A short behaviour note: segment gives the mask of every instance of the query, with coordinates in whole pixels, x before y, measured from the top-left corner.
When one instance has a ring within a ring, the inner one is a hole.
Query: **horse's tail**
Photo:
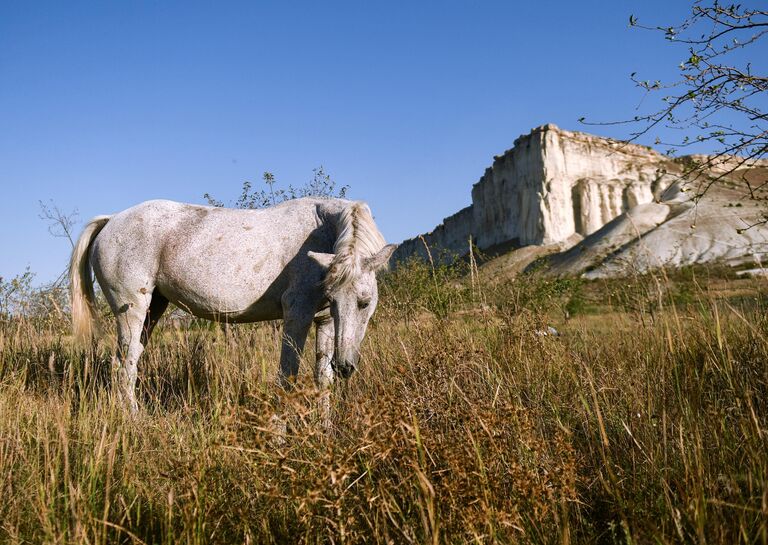
[[[93,282],[89,260],[89,251],[93,241],[109,220],[111,216],[97,216],[88,223],[79,238],[72,252],[69,271],[70,282],[71,309],[73,332],[75,339],[81,342],[90,341],[94,333],[94,325],[96,317],[95,298]]]

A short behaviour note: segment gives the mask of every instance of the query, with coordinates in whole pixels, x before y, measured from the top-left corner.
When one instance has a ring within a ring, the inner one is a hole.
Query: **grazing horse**
[[[137,364],[154,328],[170,302],[196,316],[217,321],[239,323],[280,319],[284,320],[279,378],[285,388],[297,374],[305,340],[314,321],[316,328],[316,382],[321,389],[331,385],[335,373],[347,379],[358,365],[360,345],[379,298],[375,273],[386,265],[396,245],[386,245],[366,203],[337,199],[301,198],[259,210],[239,210],[179,203],[162,200],[147,201],[112,216],[98,216],[88,223],[73,250],[70,266],[70,282],[73,328],[76,338],[88,339],[93,335],[95,312],[92,270],[117,321],[116,379],[118,397],[131,413],[138,411],[135,391]]]

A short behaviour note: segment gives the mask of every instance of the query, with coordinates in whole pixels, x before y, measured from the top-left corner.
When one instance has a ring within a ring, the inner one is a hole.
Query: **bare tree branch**
[[[628,124],[638,127],[630,134],[630,142],[663,129],[673,129],[681,134],[679,140],[655,140],[670,156],[677,149],[708,142],[715,144],[714,155],[740,155],[758,159],[768,154],[768,76],[753,73],[752,63],[745,59],[746,52],[768,34],[768,10],[749,7],[742,4],[721,5],[718,0],[693,0],[690,16],[675,26],[649,26],[640,24],[635,16],[630,16],[630,26],[661,33],[668,41],[681,44],[687,48],[687,59],[679,65],[679,78],[671,82],[639,79],[634,72],[629,78],[645,92],[641,104],[651,95],[659,95],[660,107],[624,120],[604,122],[588,122],[581,117],[583,123],[593,125],[611,125]],[[737,58],[732,53],[737,50],[743,51]]]
[[[48,230],[51,235],[55,237],[68,239],[72,247],[74,247],[74,234],[73,229],[78,221],[79,211],[75,209],[68,213],[63,212],[51,199],[48,204],[39,200],[40,213],[38,217],[48,223]]]

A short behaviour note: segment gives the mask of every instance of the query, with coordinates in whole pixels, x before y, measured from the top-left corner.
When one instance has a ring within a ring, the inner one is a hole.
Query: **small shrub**
[[[471,300],[471,289],[467,284],[468,264],[460,259],[442,259],[435,264],[414,257],[397,265],[395,269],[384,273],[379,284],[382,303],[382,312],[392,317],[401,316],[409,320],[421,312],[426,312],[445,319],[450,313],[460,309]]]
[[[272,206],[285,201],[302,197],[345,198],[350,186],[345,185],[338,188],[336,182],[325,171],[321,166],[313,170],[313,176],[309,182],[297,188],[291,185],[284,189],[279,187],[273,174],[269,172],[264,172],[262,178],[268,189],[255,190],[250,180],[243,182],[241,192],[237,199],[230,206],[234,208],[245,209],[257,209]],[[224,202],[213,197],[208,193],[202,195],[211,206],[224,207]]]

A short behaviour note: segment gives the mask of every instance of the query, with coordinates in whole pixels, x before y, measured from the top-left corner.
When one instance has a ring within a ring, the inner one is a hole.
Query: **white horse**
[[[70,267],[70,285],[74,334],[79,340],[92,337],[95,312],[92,269],[117,320],[118,347],[116,361],[117,394],[128,410],[135,413],[138,409],[135,391],[137,364],[153,329],[170,302],[198,317],[225,322],[250,322],[284,319],[279,378],[286,388],[298,372],[300,358],[312,322],[317,328],[315,381],[321,389],[331,385],[335,373],[348,378],[358,365],[360,345],[379,298],[375,272],[386,266],[396,245],[386,245],[366,203],[337,199],[301,198],[260,210],[238,210],[178,203],[161,200],[148,201],[111,216],[99,216],[88,222],[73,251]]]

